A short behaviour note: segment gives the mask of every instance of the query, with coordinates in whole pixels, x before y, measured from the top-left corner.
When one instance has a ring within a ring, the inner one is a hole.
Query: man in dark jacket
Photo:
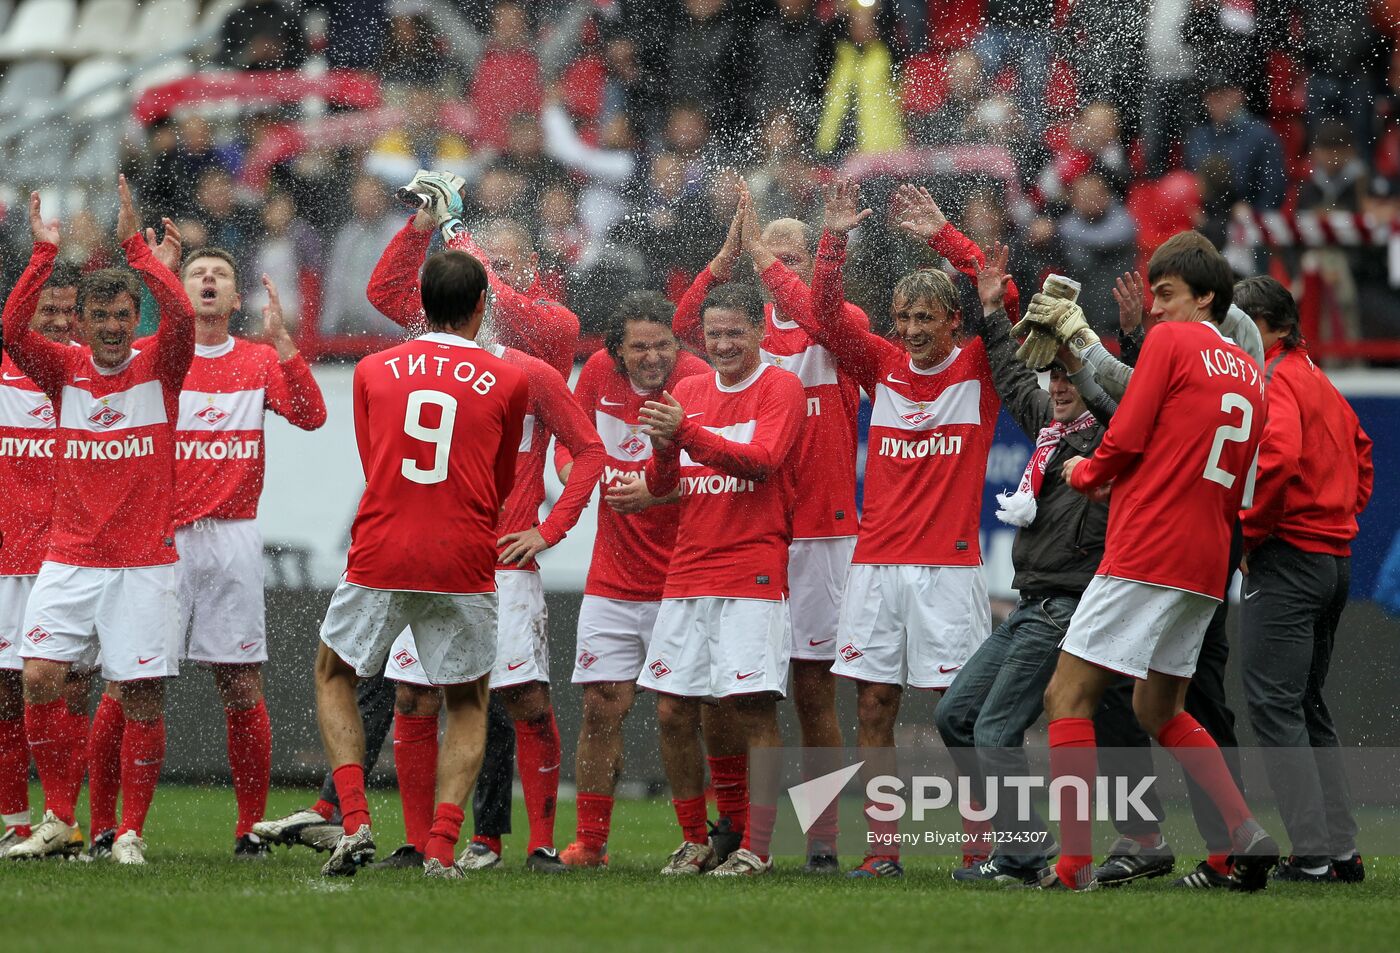
[[[963,773],[976,778],[1023,776],[1030,774],[1023,750],[1024,732],[1040,717],[1044,690],[1053,672],[1068,622],[1102,558],[1108,506],[1073,492],[1060,477],[1059,462],[1066,457],[1094,452],[1106,428],[1092,416],[1062,366],[1052,370],[1049,392],[1041,388],[1037,376],[1016,359],[1011,326],[1002,304],[1007,282],[1005,249],[999,248],[977,276],[984,317],[981,329],[996,388],[1004,406],[1036,445],[1017,492],[1002,495],[998,519],[1019,527],[1013,544],[1014,584],[1021,597],[1015,609],[965,664],[935,710],[935,724]],[[1015,792],[999,791],[992,826],[1003,835],[1016,831],[1015,845],[977,865],[954,871],[955,880],[1033,883],[1051,842],[1041,817],[1015,818]]]

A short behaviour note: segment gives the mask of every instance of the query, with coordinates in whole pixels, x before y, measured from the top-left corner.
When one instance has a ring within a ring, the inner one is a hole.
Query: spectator
[[[1050,41],[1055,13],[1055,0],[987,0],[984,13],[985,27],[973,44],[987,74],[993,77],[1014,64],[1016,72],[1017,105],[1023,119],[1033,134],[1038,136],[1044,131],[1046,123],[1046,90],[1049,77]]]
[[[254,70],[302,69],[308,55],[308,44],[301,18],[289,5],[278,0],[248,0],[227,16],[221,28],[217,62],[221,67]]]
[[[585,243],[584,259],[592,259],[607,232],[629,211],[626,193],[638,177],[637,139],[627,115],[620,112],[608,116],[602,125],[597,146],[589,145],[579,134],[563,106],[554,95],[550,95],[542,112],[540,125],[544,135],[543,147],[546,154],[585,180],[579,196],[579,223],[583,231]]]
[[[577,220],[577,199],[570,187],[562,182],[547,187],[542,193],[538,207],[538,242],[542,283],[563,288],[566,273],[578,266],[581,260],[585,244],[584,233]]]
[[[659,133],[662,119],[654,84],[650,83],[642,68],[634,38],[623,31],[615,31],[608,36],[603,46],[603,58],[607,69],[600,120],[604,123],[620,115],[627,117],[650,137]]]
[[[564,181],[567,177],[567,170],[545,152],[543,136],[539,120],[534,114],[519,112],[509,119],[506,147],[498,160],[499,166],[519,175],[525,182],[524,204],[532,210],[538,206],[542,193],[547,189]]]
[[[1059,223],[1059,235],[1068,274],[1083,285],[1079,301],[1091,324],[1100,335],[1107,337],[1116,334],[1119,325],[1117,304],[1112,295],[1115,279],[1133,269],[1136,259],[1136,225],[1121,201],[1109,186],[1103,174],[1093,169],[1075,179],[1069,193],[1071,210]]]
[[[687,95],[701,106],[712,128],[736,140],[724,144],[733,149],[746,133],[751,121],[748,105],[751,65],[755,56],[740,18],[728,0],[684,0],[684,12],[669,44],[669,74],[673,80],[683,77]],[[760,55],[786,57],[788,50],[760,50]]]
[[[1346,124],[1337,120],[1327,120],[1317,127],[1310,152],[1310,171],[1308,179],[1301,184],[1297,199],[1297,209],[1357,212],[1360,208],[1361,196],[1366,192],[1367,168],[1359,157],[1350,130]]]
[[[320,269],[320,241],[314,229],[297,215],[295,204],[290,194],[282,191],[274,191],[268,195],[262,208],[260,241],[250,255],[252,266],[246,278],[247,288],[243,296],[244,304],[242,315],[258,315],[267,303],[267,293],[261,281],[262,274],[268,275],[279,290],[284,316],[289,329],[297,327],[302,313],[302,289],[304,276]]]
[[[1092,167],[1107,178],[1114,191],[1124,195],[1132,173],[1122,144],[1117,110],[1111,103],[1100,101],[1087,105],[1071,125],[1066,148],[1057,151],[1042,171],[1039,181],[1042,198],[1047,203],[1061,203],[1075,178]]]
[[[685,170],[687,183],[698,182],[708,168],[720,164],[722,159],[713,149],[709,122],[703,108],[698,102],[684,99],[673,104],[667,119],[664,136],[665,148],[679,160]]]
[[[946,63],[946,87],[943,99],[935,111],[918,116],[910,135],[922,145],[941,146],[965,142],[973,138],[976,113],[988,91],[980,60],[969,48],[951,54]]]
[[[1246,110],[1244,94],[1235,81],[1221,72],[1209,77],[1204,87],[1203,100],[1209,121],[1192,132],[1186,147],[1186,166],[1198,173],[1209,158],[1216,157],[1228,163],[1234,190],[1244,201],[1257,208],[1276,209],[1283,205],[1285,188],[1282,146],[1273,131]]]
[[[904,147],[904,134],[900,98],[894,80],[894,60],[890,49],[881,36],[874,7],[852,5],[845,16],[845,34],[835,45],[834,63],[826,88],[823,111],[817,132],[816,149],[820,155],[893,151]]]
[[[193,216],[200,224],[208,244],[228,250],[243,265],[251,244],[259,229],[257,213],[239,201],[232,176],[221,167],[214,166],[207,169],[199,178],[195,193],[195,206]],[[239,273],[246,273],[246,269],[240,266]]]
[[[400,328],[381,314],[368,301],[365,290],[383,250],[402,225],[403,217],[390,209],[384,186],[373,176],[363,174],[357,177],[350,190],[351,218],[337,231],[326,265],[320,325],[324,333],[334,335],[363,334],[398,335]]]
[[[468,197],[471,204],[467,210],[467,219],[473,226],[473,232],[482,224],[498,218],[528,219],[530,213],[526,201],[528,192],[527,183],[519,173],[501,164],[492,164],[480,177],[474,190]]]
[[[404,91],[403,121],[400,126],[379,137],[365,157],[363,168],[392,187],[407,183],[421,167],[450,172],[469,180],[476,176],[468,144],[459,136],[443,128],[441,118],[443,95],[436,85],[419,74]]]
[[[748,182],[756,213],[761,221],[772,221],[779,218],[796,218],[806,221],[815,221],[822,211],[822,199],[819,176],[807,154],[804,140],[796,123],[784,111],[770,115],[763,132],[763,162],[750,173]]]
[[[469,96],[476,113],[478,143],[499,149],[507,145],[509,117],[522,111],[538,115],[542,101],[542,90],[537,59],[531,49],[533,40],[524,8],[516,2],[504,2],[496,5],[492,12],[491,29],[486,48],[472,83]]]
[[[822,80],[830,73],[833,51],[833,35],[814,14],[812,0],[777,0],[777,13],[760,21],[754,31],[754,66],[753,115],[765,118],[780,110],[796,122],[804,138],[809,138],[816,125],[822,96]]]
[[[1384,22],[1381,18],[1395,14],[1368,0],[1327,0],[1298,5],[1303,20],[1302,39],[1303,62],[1307,69],[1307,114],[1311,122],[1327,119],[1339,120],[1348,125],[1353,142],[1364,148],[1375,142],[1376,95],[1379,88],[1374,75],[1377,64],[1384,62],[1384,44],[1372,20],[1371,9],[1376,9],[1376,23]]]
[[[447,75],[447,65],[442,55],[441,42],[428,17],[426,4],[410,2],[397,2],[391,5],[387,36],[376,70],[388,85],[417,84],[441,85]]]

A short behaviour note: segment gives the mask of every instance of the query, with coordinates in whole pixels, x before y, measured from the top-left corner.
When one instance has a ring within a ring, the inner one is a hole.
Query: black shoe
[[[571,869],[560,860],[557,850],[543,847],[537,848],[528,855],[525,861],[526,869],[534,872],[547,873],[569,873]]]
[[[1340,883],[1362,883],[1365,878],[1365,870],[1361,855],[1357,854],[1346,860],[1332,860],[1332,868],[1336,881]]]
[[[1266,889],[1270,870],[1277,866],[1280,858],[1280,852],[1277,844],[1252,817],[1231,833],[1234,865],[1232,877],[1238,890],[1252,892]]]
[[[814,844],[809,848],[810,852],[802,869],[804,873],[820,875],[835,875],[841,872],[838,857],[829,844]]]
[[[1041,870],[1034,880],[1024,884],[1024,888],[1051,891],[1076,892],[1085,892],[1098,889],[1098,883],[1091,878],[1083,886],[1073,887],[1063,882],[1059,877],[1055,866],[1048,866]]]
[[[1040,872],[1043,868],[1016,864],[1005,856],[995,855],[987,860],[969,867],[957,867],[952,872],[952,880],[962,883],[983,883],[1014,884],[1026,886],[1038,886]]]
[[[1233,879],[1216,871],[1207,861],[1201,861],[1194,871],[1172,882],[1170,886],[1194,889],[1234,889],[1236,885]]]
[[[720,817],[716,822],[710,825],[708,840],[709,844],[714,851],[717,863],[722,864],[727,857],[742,845],[743,834],[733,830],[730,819],[726,817]]]
[[[368,869],[374,870],[393,869],[423,869],[425,856],[410,844],[406,844],[397,849],[383,860],[369,865]]]
[[[93,836],[92,841],[86,853],[88,858],[93,860],[110,858],[116,835],[116,829],[109,829]]]
[[[265,860],[271,857],[271,846],[255,834],[249,833],[241,836],[237,839],[233,853],[236,860]]]
[[[1336,881],[1337,877],[1331,865],[1322,873],[1309,873],[1296,856],[1289,856],[1285,861],[1281,862],[1273,872],[1271,879],[1282,882],[1311,883],[1331,883]]]
[[[1094,877],[1104,887],[1119,886],[1136,880],[1160,877],[1171,873],[1174,869],[1176,858],[1164,839],[1158,847],[1147,848],[1132,838],[1124,836],[1119,838],[1112,846],[1103,864],[1095,870]]]

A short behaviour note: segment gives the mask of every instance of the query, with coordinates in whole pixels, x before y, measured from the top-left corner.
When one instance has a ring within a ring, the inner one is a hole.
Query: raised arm
[[[732,279],[734,266],[742,249],[741,229],[747,188],[741,184],[739,205],[731,222],[724,243],[707,267],[701,270],[679,299],[671,328],[679,340],[703,353],[704,347],[701,307],[711,288]]]
[[[986,256],[980,247],[950,223],[927,189],[906,183],[900,186],[894,197],[896,216],[902,229],[948,260],[960,272],[976,282],[979,268],[986,265]],[[1019,290],[1013,281],[1008,279],[1005,289],[1003,308],[1013,321],[1019,319]]]
[[[264,273],[262,282],[268,294],[268,303],[261,309],[264,321],[263,335],[278,353],[278,363],[269,369],[265,385],[267,406],[298,428],[309,431],[320,428],[328,418],[324,398],[308,364],[300,354],[285,327],[280,299],[275,283]]]
[[[426,214],[419,212],[393,237],[383,253],[372,274],[366,292],[368,300],[381,314],[413,333],[417,333],[427,327],[421,304],[420,271],[432,238],[432,221]]]
[[[1004,304],[1012,284],[1006,269],[1009,257],[1008,249],[997,242],[991,261],[982,260],[972,263],[983,312],[983,319],[979,331],[987,350],[987,355],[997,393],[1022,430],[1034,441],[1041,429],[1053,421],[1052,404],[1049,394],[1040,385],[1038,377],[1016,358],[1016,345],[1011,338],[1011,324]]]
[[[156,303],[161,318],[154,336],[157,372],[166,387],[176,391],[181,388],[194,356],[195,320],[192,302],[175,272],[160,261],[141,233],[140,225],[125,177],[118,176],[119,210],[117,224],[117,237],[129,264],[141,277]]]

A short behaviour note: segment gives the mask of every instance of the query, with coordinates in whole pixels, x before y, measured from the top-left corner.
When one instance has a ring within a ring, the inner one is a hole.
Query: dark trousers
[[[1217,608],[1205,632],[1195,671],[1186,696],[1185,711],[1195,718],[1222,749],[1222,753],[1238,787],[1244,792],[1234,717],[1226,699],[1225,672],[1230,652],[1226,627],[1228,604],[1223,601]],[[1120,775],[1131,780],[1154,774],[1152,740],[1133,714],[1131,700],[1136,680],[1126,677],[1112,685],[1105,697],[1116,696],[1119,700],[1114,706],[1101,708],[1095,719],[1097,741],[1101,748],[1114,748],[1116,763],[1100,764],[1100,773]],[[1208,794],[1187,775],[1188,796],[1195,822],[1210,854],[1229,854],[1231,841],[1228,829]],[[1136,819],[1119,825],[1119,832],[1126,835],[1154,834],[1159,828],[1154,823]],[[1243,553],[1242,538],[1237,522],[1233,532],[1228,574],[1232,577]],[[1163,816],[1154,806],[1153,813]]]
[[[1079,600],[1075,596],[1024,598],[963,667],[935,710],[935,723],[961,774],[974,778],[986,799],[986,778],[1028,775],[1030,770],[1024,751],[1024,734],[1043,714],[1043,695],[1057,665],[1063,639]],[[1045,863],[1044,847],[1051,842],[1043,820],[1032,804],[1028,818],[1017,818],[1015,791],[1000,789],[991,825],[1000,833],[1016,833],[1016,840],[997,852],[1024,866],[1039,866]],[[1094,721],[1117,725],[1134,721],[1130,696],[1110,693],[1103,701]],[[1147,810],[1156,817],[1164,816],[1154,788],[1142,797]]]
[[[473,794],[474,833],[483,836],[499,837],[511,832],[512,781],[514,772],[514,727],[503,705],[493,694],[489,703],[485,757]],[[357,705],[364,724],[365,742],[364,769],[366,776],[373,770],[393,722],[396,690],[396,683],[381,676],[359,679],[357,687]],[[339,802],[331,773],[326,772],[319,798],[338,807]]]
[[[1349,595],[1350,559],[1307,552],[1272,538],[1251,552],[1241,605],[1241,634],[1244,690],[1251,723],[1264,754],[1267,771],[1294,852],[1303,866],[1324,866],[1330,856],[1348,854],[1354,849],[1357,826],[1351,813],[1349,789],[1341,761],[1339,737],[1323,696],[1338,625]]]

